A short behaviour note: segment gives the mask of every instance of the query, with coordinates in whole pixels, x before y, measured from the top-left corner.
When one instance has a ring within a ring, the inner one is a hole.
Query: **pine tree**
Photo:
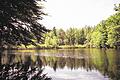
[[[33,43],[32,39],[36,39],[38,43],[42,41],[42,37],[44,37],[41,35],[47,31],[47,30],[42,24],[38,23],[37,19],[41,20],[43,19],[42,15],[46,15],[42,10],[43,6],[40,4],[38,4],[38,1],[41,2],[41,0],[0,0],[0,46],[4,46],[4,45],[8,46],[9,45],[18,45],[22,44],[26,45],[30,44],[34,44],[34,41]]]

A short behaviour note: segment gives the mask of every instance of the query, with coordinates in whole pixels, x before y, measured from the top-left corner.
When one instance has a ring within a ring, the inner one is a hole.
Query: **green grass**
[[[59,46],[59,48],[64,48],[62,49],[71,48],[85,48],[85,45],[61,45],[63,46]]]
[[[85,45],[64,45],[56,46],[48,45],[48,46],[44,44],[38,44],[38,46],[30,45],[27,46],[27,50],[28,49],[33,49],[37,48],[42,49],[65,49],[78,48],[85,48],[87,46]],[[26,47],[23,45],[19,46],[18,45],[18,49],[26,49]]]

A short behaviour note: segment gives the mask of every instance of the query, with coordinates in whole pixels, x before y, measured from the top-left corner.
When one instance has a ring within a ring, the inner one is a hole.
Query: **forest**
[[[114,11],[115,9],[116,13],[112,15],[105,20],[103,20],[100,22],[95,26],[85,26],[81,28],[76,28],[75,26],[70,28],[66,30],[62,29],[56,29],[54,26],[53,30],[52,30],[48,32],[44,35],[45,37],[43,43],[47,46],[51,46],[55,47],[67,45],[73,46],[78,45],[78,46],[80,45],[85,47],[89,47],[104,48],[120,48],[120,3],[119,6],[115,6]]]
[[[97,25],[93,26],[82,26],[81,28],[77,28],[77,26],[70,26],[72,27],[66,30],[62,29],[58,29],[54,26],[52,30],[47,29],[43,24],[38,22],[38,20],[43,20],[43,16],[47,16],[49,14],[46,14],[43,10],[44,6],[41,4],[46,0],[0,0],[0,80],[49,80],[53,79],[49,76],[48,77],[43,72],[43,68],[46,67],[53,66],[54,71],[56,71],[57,67],[65,68],[64,67],[66,63],[72,70],[74,67],[79,68],[76,66],[82,67],[81,65],[85,66],[85,65],[90,67],[92,70],[92,66],[96,68],[96,71],[100,70],[101,66],[102,68],[101,72],[102,71],[106,71],[105,75],[108,72],[114,74],[115,80],[119,79],[119,66],[120,68],[119,61],[119,55],[115,53],[114,55],[108,54],[107,55],[107,50],[98,49],[104,52],[102,52],[96,51],[88,49],[88,50],[85,55],[85,50],[82,49],[83,48],[111,48],[120,49],[120,4],[116,5],[115,5],[114,9],[116,12],[105,20],[101,20]],[[45,47],[46,48],[50,48],[51,49],[56,48],[82,48],[78,51],[79,53],[75,52],[75,50],[73,49],[66,50],[62,52],[58,53],[59,52],[55,52],[56,55],[46,54],[51,51],[48,49],[48,52],[44,53],[44,52],[38,52],[42,49],[33,49],[37,47],[38,48],[44,48],[44,50],[42,51],[46,51]],[[34,52],[30,55],[30,50],[26,50],[28,48],[32,48]],[[19,50],[11,50],[14,49],[18,49],[21,48],[25,49],[26,51],[20,49],[21,53]],[[116,67],[112,69],[113,71],[108,70],[111,69],[111,65]],[[92,63],[90,65],[86,63],[86,60],[89,64],[91,58]],[[72,56],[65,57],[69,54],[71,53]],[[80,63],[82,64],[75,65],[75,63]],[[64,53],[67,52],[67,54],[66,55],[62,54]],[[76,53],[79,55],[75,56],[75,54]],[[51,65],[47,66],[47,63]],[[95,54],[96,58],[93,57]],[[43,53],[45,55],[40,55]],[[59,67],[59,63],[60,61],[60,65]],[[110,64],[110,68],[108,67]],[[100,53],[95,53],[98,52]]]
[[[97,25],[93,26],[82,26],[82,28],[77,28],[77,26],[70,26],[72,27],[66,30],[62,29],[57,29],[54,26],[52,30],[45,29],[47,28],[41,23],[38,23],[37,19],[38,20],[42,20],[44,14],[45,16],[49,15],[42,11],[43,7],[43,5],[38,5],[38,2],[31,0],[28,3],[26,0],[18,1],[13,1],[11,0],[11,2],[8,0],[6,1],[2,0],[0,3],[1,4],[0,7],[0,48],[4,48],[15,47],[15,48],[19,46],[21,47],[25,46],[25,48],[32,46],[31,49],[33,46],[37,46],[37,45],[41,47],[43,44],[43,47],[50,47],[56,48],[62,46],[68,46],[87,47],[106,48],[120,48],[120,4],[116,5],[115,5],[114,9],[116,12],[116,13],[112,15],[105,20],[101,20]],[[4,8],[1,7],[4,6]]]

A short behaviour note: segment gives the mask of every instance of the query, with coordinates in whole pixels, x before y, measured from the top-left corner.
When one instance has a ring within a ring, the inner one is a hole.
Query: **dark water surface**
[[[7,50],[0,54],[0,64],[10,64],[19,62],[23,63],[27,61],[27,62],[31,63],[31,66],[42,66],[44,69],[43,73],[47,73],[47,76],[49,76],[54,80],[120,80],[120,51],[115,50],[111,49],[106,50],[94,49],[62,49],[58,50]]]

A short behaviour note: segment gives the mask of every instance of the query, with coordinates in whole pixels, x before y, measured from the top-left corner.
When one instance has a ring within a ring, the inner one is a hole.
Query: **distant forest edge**
[[[45,36],[43,43],[44,45],[49,47],[49,46],[62,48],[63,46],[63,48],[70,47],[70,48],[73,47],[88,47],[105,48],[115,48],[120,49],[120,4],[114,8],[116,12],[116,13],[112,15],[108,18],[105,20],[103,20],[95,26],[94,27],[88,26],[86,26],[82,28],[69,28],[68,30],[64,31],[64,29],[56,29],[55,27],[49,32],[43,35]]]
[[[42,48],[46,49],[57,48],[79,48],[83,47],[94,48],[92,47],[99,48],[113,48],[120,49],[120,5],[119,3],[116,7],[116,4],[114,10],[117,12],[105,20],[103,20],[95,26],[86,26],[82,28],[75,28],[76,26],[70,28],[65,31],[64,29],[56,29],[55,27],[51,30],[47,30],[43,25],[38,23],[36,20],[38,20],[39,17],[42,21],[42,19],[41,15],[47,15],[43,12],[41,12],[36,9],[42,9],[42,7],[40,6],[36,6],[36,3],[34,2],[30,2],[32,3],[27,5],[29,5],[33,4],[34,7],[28,6],[28,10],[24,5],[22,6],[19,4],[15,4],[14,2],[10,3],[19,7],[15,11],[14,7],[9,9],[9,7],[5,7],[7,8],[5,9],[0,8],[0,10],[4,11],[1,13],[0,14],[3,16],[0,16],[0,25],[3,27],[0,27],[0,47],[6,48],[10,48],[11,47],[16,49],[35,48]],[[18,10],[23,7],[24,12]],[[9,12],[11,12],[12,13],[8,16],[7,16]],[[21,3],[21,2],[22,1],[18,2]],[[23,17],[20,16],[22,15]],[[35,17],[33,16],[36,15]],[[2,4],[1,2],[0,4]],[[10,6],[9,4],[8,6]],[[31,11],[32,9],[32,13]],[[34,10],[35,9],[37,10]],[[28,11],[25,11],[26,10]],[[34,17],[31,17],[32,16]],[[26,26],[23,26],[24,25]]]

